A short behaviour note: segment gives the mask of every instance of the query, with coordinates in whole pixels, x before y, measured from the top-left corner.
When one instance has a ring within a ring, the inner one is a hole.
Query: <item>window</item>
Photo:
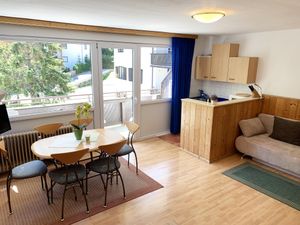
[[[83,55],[81,50],[84,48],[85,44],[63,44],[55,42],[37,42],[15,41],[0,41],[0,90],[4,90],[7,93],[4,102],[7,104],[10,117],[27,115],[40,114],[57,111],[73,110],[78,103],[83,102],[88,102],[92,103],[92,80],[91,71],[90,48],[89,44],[87,54]]]
[[[63,62],[66,63],[68,62],[68,56],[62,56]]]
[[[142,47],[141,50],[141,100],[143,101],[147,100],[151,100],[171,98],[172,75],[171,66],[172,68],[171,52],[171,48],[163,47]]]

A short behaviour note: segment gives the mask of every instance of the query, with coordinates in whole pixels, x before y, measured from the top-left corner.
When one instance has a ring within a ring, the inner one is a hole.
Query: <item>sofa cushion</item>
[[[275,117],[273,131],[271,135],[270,136],[271,138],[282,141],[288,143],[300,146],[300,121],[293,120],[281,118],[282,117]]]
[[[254,118],[243,120],[240,121],[239,124],[240,127],[244,136],[249,137],[260,134],[266,133],[266,131],[260,119],[256,117],[257,118]]]
[[[259,118],[263,124],[268,134],[271,134],[273,130],[274,120],[274,115],[264,114],[265,113],[260,113],[258,117],[259,117]]]
[[[289,171],[294,173],[300,176],[300,147],[295,145],[276,140],[269,137],[268,134],[260,134],[262,135],[257,135],[250,137],[240,136],[236,139],[235,143],[236,147],[239,151],[255,158]]]

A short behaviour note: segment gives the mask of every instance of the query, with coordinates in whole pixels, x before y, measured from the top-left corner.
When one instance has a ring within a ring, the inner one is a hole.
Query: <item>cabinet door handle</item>
[[[217,78],[215,76],[211,76],[212,80],[213,79]]]
[[[229,80],[235,80],[235,78],[229,78]]]
[[[204,76],[204,78],[208,78],[208,76]]]

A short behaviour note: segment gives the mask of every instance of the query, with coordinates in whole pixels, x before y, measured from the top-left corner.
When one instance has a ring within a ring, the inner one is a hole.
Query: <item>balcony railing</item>
[[[152,53],[151,56],[151,66],[156,67],[170,68],[172,65],[172,57],[171,53]]]
[[[11,100],[6,100],[2,101],[7,105],[9,116],[12,118],[16,117],[29,116],[51,113],[68,111],[72,112],[73,110],[74,112],[77,105],[83,102],[88,102],[92,104],[92,100],[93,98],[92,94],[82,94],[78,95],[51,96],[36,98],[27,98]],[[103,94],[104,102],[104,114],[105,126],[108,126],[122,123],[129,120],[132,115],[132,91],[120,91],[118,92],[107,92]],[[142,90],[141,96],[148,96],[159,95],[160,90],[154,89],[149,89],[147,90]]]

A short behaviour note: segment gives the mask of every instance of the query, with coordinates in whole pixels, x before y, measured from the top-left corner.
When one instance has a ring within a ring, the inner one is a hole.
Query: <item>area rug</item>
[[[127,166],[127,161],[121,158],[121,173],[124,180],[126,192],[126,199],[123,198],[122,191],[122,186],[120,180],[117,185],[115,178],[113,184],[108,187],[108,208],[103,208],[104,200],[104,190],[99,176],[89,179],[89,192],[87,196],[90,210],[89,214],[85,214],[85,202],[79,188],[76,189],[78,200],[74,201],[74,194],[72,190],[70,190],[66,193],[65,204],[65,218],[64,222],[60,222],[61,208],[61,203],[63,191],[63,186],[57,184],[54,189],[54,204],[48,205],[47,200],[46,193],[42,190],[41,185],[40,178],[33,178],[25,180],[16,180],[12,181],[11,199],[13,214],[9,216],[6,192],[5,181],[0,182],[0,224],[11,225],[49,225],[60,224],[62,225],[74,223],[93,215],[151,192],[163,187],[160,184],[145,174],[141,170],[137,176],[135,172],[135,167],[131,164],[129,168]]]
[[[261,168],[256,165],[248,163],[243,164],[228,170],[222,173],[256,190],[265,194],[286,204],[300,211],[300,183],[283,176],[274,173]]]

